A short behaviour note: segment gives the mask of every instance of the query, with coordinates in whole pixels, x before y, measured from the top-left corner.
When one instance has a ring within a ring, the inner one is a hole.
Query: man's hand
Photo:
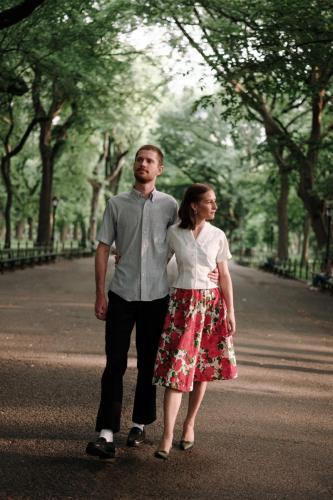
[[[208,275],[208,276],[210,280],[211,281],[217,285],[219,284],[219,272],[217,266],[214,270],[209,272]]]
[[[108,306],[105,294],[101,294],[103,295],[99,295],[96,297],[95,308],[95,314],[96,318],[100,320],[105,321],[106,319],[107,310]]]
[[[227,311],[226,320],[227,324],[227,328],[229,335],[233,336],[236,332],[236,324],[234,311],[233,310],[231,311]]]

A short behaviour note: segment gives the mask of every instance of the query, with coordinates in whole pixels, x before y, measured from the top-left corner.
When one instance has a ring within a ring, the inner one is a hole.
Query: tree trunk
[[[7,155],[2,157],[1,162],[1,172],[5,187],[6,191],[6,199],[4,216],[5,218],[5,248],[11,248],[11,210],[13,199],[13,192],[11,180],[10,175],[10,159]]]
[[[79,218],[80,229],[81,231],[81,241],[80,245],[82,248],[86,248],[87,238],[87,231],[85,221],[83,217],[81,215]]]
[[[105,178],[108,167],[111,155],[110,151],[112,140],[108,132],[104,132],[103,137],[103,147],[93,171],[93,178],[89,179],[92,189],[91,205],[89,223],[88,234],[88,238],[90,242],[94,242],[96,238],[97,226],[97,221],[98,207],[100,194],[102,187],[102,183],[98,179],[100,175],[102,167],[104,167],[104,176]]]
[[[307,211],[310,217],[311,225],[316,237],[316,239],[320,247],[324,247],[327,240],[327,232],[324,217],[324,202],[315,194],[313,176],[309,166],[303,165],[301,169],[300,177],[300,181],[298,189],[298,194],[302,200]]]
[[[280,189],[279,196],[277,204],[278,228],[278,257],[280,260],[284,260],[288,258],[288,206],[289,184],[289,172],[284,169],[280,168],[279,171],[280,185]]]
[[[90,182],[92,186],[92,191],[91,206],[89,223],[88,236],[89,241],[91,242],[96,240],[97,226],[97,219],[99,199],[102,186],[103,185],[99,182],[91,179]]]
[[[63,222],[61,225],[60,235],[60,239],[62,243],[64,243],[66,242],[68,237],[68,233],[69,227],[67,223]]]
[[[306,214],[304,218],[303,227],[303,238],[302,242],[301,261],[301,265],[305,264],[308,260],[308,251],[309,243],[310,223],[310,218],[308,214]]]
[[[33,239],[33,219],[32,217],[28,217],[27,221],[28,223],[28,237],[29,241],[32,241]]]
[[[75,115],[74,108],[72,104],[72,114],[69,116],[64,124],[57,128],[56,136],[55,140],[52,136],[54,118],[59,115],[65,102],[65,98],[61,89],[57,88],[57,78],[52,83],[52,102],[47,114],[41,102],[41,76],[38,69],[35,68],[35,79],[32,88],[32,97],[36,115],[43,118],[40,125],[39,147],[42,164],[42,182],[40,195],[37,240],[37,245],[49,245],[51,242],[51,203],[54,165],[59,153],[63,146],[66,136],[67,129],[73,124]]]
[[[42,162],[42,180],[39,203],[39,214],[37,238],[37,245],[44,246],[50,245],[51,233],[51,204],[53,175],[53,165],[52,150],[50,145],[51,137],[51,122],[49,121],[46,123],[42,123],[41,126],[39,146]]]
[[[25,227],[25,220],[21,220],[17,222],[15,229],[16,238],[17,240],[21,240],[24,239]]]
[[[119,190],[119,186],[123,171],[123,169],[121,169],[118,173],[118,175],[109,183],[110,189],[113,194],[113,195],[117,195]]]
[[[5,220],[4,213],[1,209],[0,212],[0,239],[1,241],[5,239]]]
[[[78,240],[79,234],[78,236],[79,226],[79,221],[77,220],[75,220],[73,226],[73,240],[76,241]]]
[[[125,163],[125,157],[128,153],[128,149],[123,150],[119,147],[113,162],[110,157],[110,163],[109,168],[110,172],[106,179],[109,184],[111,192],[115,195],[118,191],[119,187],[119,184]]]

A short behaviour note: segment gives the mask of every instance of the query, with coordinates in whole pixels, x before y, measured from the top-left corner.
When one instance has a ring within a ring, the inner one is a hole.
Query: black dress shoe
[[[132,427],[128,435],[127,442],[127,446],[133,447],[137,447],[142,443],[144,442],[145,438],[145,430],[142,430],[137,427]]]
[[[96,456],[102,459],[107,459],[114,458],[115,456],[115,446],[113,442],[107,442],[105,438],[99,437],[94,442],[90,442],[87,444],[86,451],[87,454],[92,456]]]

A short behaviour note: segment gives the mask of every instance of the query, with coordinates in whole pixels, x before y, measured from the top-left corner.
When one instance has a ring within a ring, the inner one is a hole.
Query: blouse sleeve
[[[216,259],[216,262],[219,262],[229,260],[233,257],[232,256],[229,249],[228,241],[224,233],[222,231],[219,242],[219,247]]]

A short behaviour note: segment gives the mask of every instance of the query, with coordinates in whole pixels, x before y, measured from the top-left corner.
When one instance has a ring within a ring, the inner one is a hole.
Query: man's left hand
[[[219,274],[217,266],[214,270],[209,272],[208,275],[209,279],[214,283],[217,285],[219,284]]]

